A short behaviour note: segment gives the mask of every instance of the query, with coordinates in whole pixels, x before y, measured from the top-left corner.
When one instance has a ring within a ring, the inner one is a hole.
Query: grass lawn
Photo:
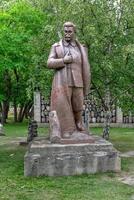
[[[122,158],[122,172],[118,173],[108,173],[102,174],[88,175],[61,177],[49,177],[27,178],[23,177],[23,165],[24,155],[27,149],[27,147],[20,146],[15,142],[17,137],[27,136],[27,122],[20,124],[7,124],[4,129],[6,136],[0,137],[0,200],[131,200],[132,195],[134,195],[134,187],[122,183],[117,179],[125,174],[134,174],[134,158]],[[129,151],[134,151],[134,129],[120,128],[112,128],[110,135],[110,140],[118,150],[122,152]],[[102,131],[102,128],[91,128],[91,133],[100,135]],[[48,134],[48,128],[40,128],[39,131],[40,135]]]

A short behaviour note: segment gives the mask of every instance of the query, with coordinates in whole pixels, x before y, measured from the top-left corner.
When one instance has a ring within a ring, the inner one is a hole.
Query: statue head
[[[65,22],[63,26],[64,28],[64,39],[68,42],[69,42],[75,39],[76,30],[76,26],[71,22]]]

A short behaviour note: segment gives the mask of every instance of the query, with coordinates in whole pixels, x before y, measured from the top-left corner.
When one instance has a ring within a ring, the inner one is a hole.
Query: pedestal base
[[[93,136],[94,140],[94,143],[71,144],[51,144],[50,141],[39,138],[36,138],[31,144],[28,151],[25,155],[24,160],[24,176],[40,176],[44,175],[49,176],[61,176],[72,175],[87,174],[99,172],[104,172],[111,171],[116,172],[120,171],[120,158],[116,149],[114,149],[113,145],[109,142],[97,136]]]

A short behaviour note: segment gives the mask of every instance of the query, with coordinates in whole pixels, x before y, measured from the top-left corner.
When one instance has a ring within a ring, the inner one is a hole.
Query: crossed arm
[[[49,56],[47,63],[48,67],[54,69],[58,69],[62,68],[66,66],[66,64],[69,64],[73,62],[73,59],[71,55],[68,55],[68,53],[62,58],[58,58],[56,52],[56,47],[54,46],[52,46]]]

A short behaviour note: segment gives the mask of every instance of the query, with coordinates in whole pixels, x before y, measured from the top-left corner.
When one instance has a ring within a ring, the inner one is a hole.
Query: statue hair
[[[73,27],[75,34],[76,32],[76,25],[74,23],[70,22],[65,22],[63,26],[64,27]]]

